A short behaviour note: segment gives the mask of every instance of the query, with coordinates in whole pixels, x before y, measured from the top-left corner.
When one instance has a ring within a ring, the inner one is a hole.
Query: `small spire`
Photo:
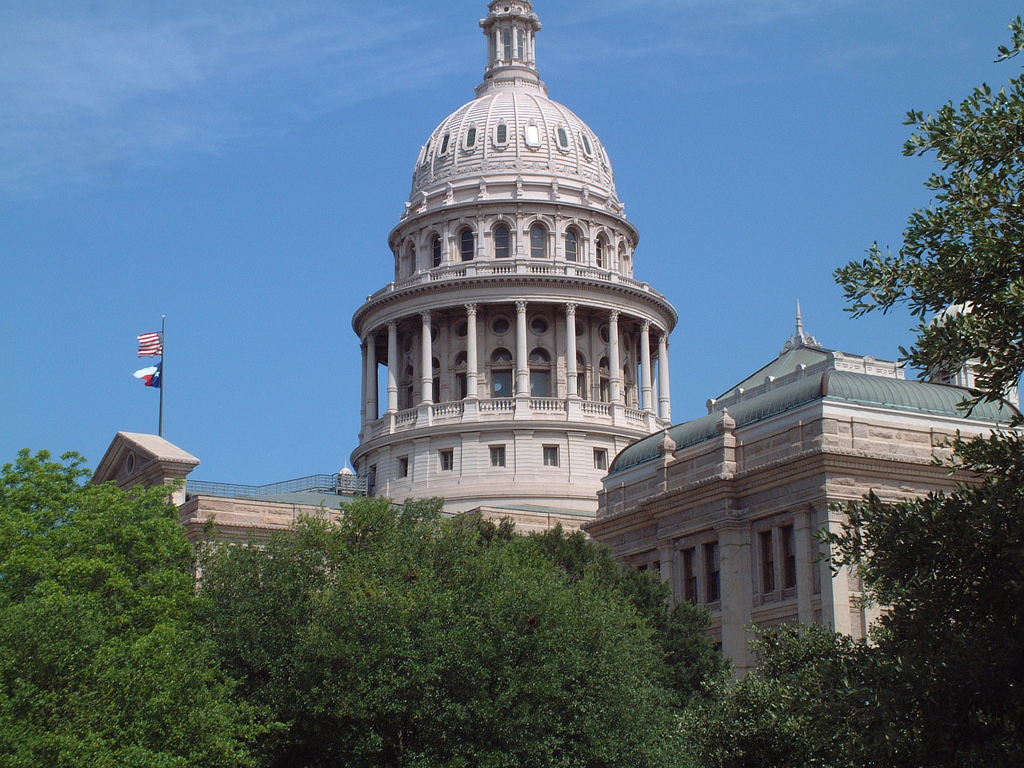
[[[797,304],[795,334],[786,342],[782,350],[781,354],[800,347],[810,347],[822,349],[820,343],[812,336],[805,333],[802,317],[802,313],[799,299]]]

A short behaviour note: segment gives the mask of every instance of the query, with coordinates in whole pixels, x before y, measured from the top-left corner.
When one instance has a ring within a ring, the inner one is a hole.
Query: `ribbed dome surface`
[[[613,174],[606,151],[592,130],[570,109],[546,97],[538,88],[527,86],[495,88],[486,91],[478,98],[462,106],[439,125],[421,151],[414,174],[413,197],[426,190],[461,179],[520,173],[562,179],[577,186],[584,185],[604,196],[616,198]]]

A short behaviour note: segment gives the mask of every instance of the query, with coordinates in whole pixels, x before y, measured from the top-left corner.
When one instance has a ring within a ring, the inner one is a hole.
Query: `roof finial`
[[[783,348],[782,353],[801,347],[811,347],[821,349],[822,347],[818,341],[812,336],[805,333],[802,317],[802,313],[799,299],[797,305],[795,334],[786,342]]]

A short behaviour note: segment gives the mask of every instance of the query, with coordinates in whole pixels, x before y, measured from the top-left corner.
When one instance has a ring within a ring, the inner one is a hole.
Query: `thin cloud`
[[[241,6],[161,15],[145,4],[86,12],[73,5],[2,11],[0,20],[0,188],[26,191],[59,181],[84,181],[119,172],[119,168],[155,161],[171,150],[216,152],[235,141],[270,130],[285,130],[290,124],[380,92],[411,87],[453,66],[443,57],[420,56],[419,67],[412,68],[407,57],[392,60],[386,53],[400,44],[413,58],[416,42],[433,36],[414,34],[422,25],[388,7],[344,5],[321,7],[285,3]]]

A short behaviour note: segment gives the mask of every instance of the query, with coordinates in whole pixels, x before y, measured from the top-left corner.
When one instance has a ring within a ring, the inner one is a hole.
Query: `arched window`
[[[567,229],[564,237],[565,245],[565,257],[566,261],[578,261],[579,243],[578,235],[574,229]]]
[[[585,358],[582,353],[577,352],[577,393],[583,399],[590,400],[590,393],[588,388],[588,384]]]
[[[545,349],[537,347],[529,354],[530,392],[532,397],[550,397],[550,355]]]
[[[595,256],[596,266],[600,268],[605,268],[605,246],[604,241],[600,238],[598,238],[595,243]]]
[[[441,266],[442,260],[442,249],[441,238],[436,235],[432,239],[431,243],[432,261],[432,266],[435,268]]]
[[[493,235],[494,239],[494,254],[495,258],[509,258],[511,254],[511,236],[509,228],[503,224],[495,228]]]
[[[453,365],[457,399],[461,400],[466,398],[468,393],[467,374],[467,352],[464,349],[456,354]]]
[[[437,357],[433,357],[431,362],[432,374],[432,401],[436,403],[441,402],[440,387],[440,362]]]
[[[530,230],[530,246],[532,258],[546,258],[547,254],[547,233],[544,227],[539,224],[534,224]]]
[[[463,229],[460,235],[460,253],[462,261],[468,261],[473,260],[475,249],[475,239],[472,230],[468,229]]]
[[[512,355],[507,348],[496,348],[491,356],[491,369],[490,373],[491,385],[491,393],[493,398],[509,398],[513,396],[513,372],[511,367]]]
[[[412,366],[406,366],[403,372],[402,380],[403,380],[402,390],[403,402],[402,407],[407,409],[415,407],[416,403],[414,395],[415,389],[414,371]]]
[[[607,357],[602,357],[599,361],[599,398],[601,402],[611,402],[610,372],[609,361]]]

